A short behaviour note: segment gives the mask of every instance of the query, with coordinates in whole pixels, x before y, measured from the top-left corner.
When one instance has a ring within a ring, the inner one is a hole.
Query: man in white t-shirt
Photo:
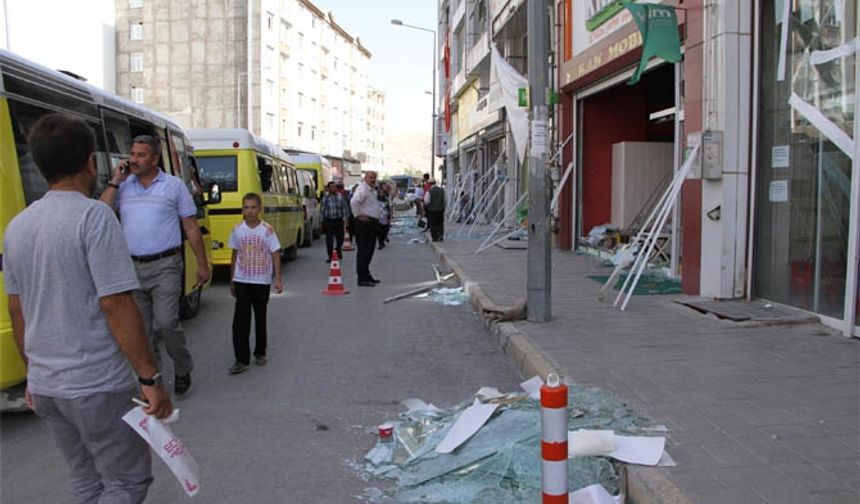
[[[267,333],[266,328],[266,310],[272,283],[277,293],[282,293],[280,243],[273,227],[259,218],[262,204],[260,196],[255,193],[248,193],[243,198],[243,222],[236,226],[231,233],[228,244],[233,251],[231,261],[231,293],[236,299],[232,329],[235,361],[228,371],[232,374],[238,374],[247,370],[250,363],[250,348],[249,344],[251,313],[253,308],[255,324],[255,364],[262,366],[266,364]]]

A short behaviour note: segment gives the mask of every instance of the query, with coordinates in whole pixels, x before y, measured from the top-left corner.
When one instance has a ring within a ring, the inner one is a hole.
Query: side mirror
[[[207,198],[206,203],[207,205],[216,204],[220,203],[222,198],[219,185],[217,183],[213,183],[209,189]]]
[[[310,198],[311,196],[311,189],[309,185],[304,185],[303,188],[303,194],[305,198]]]

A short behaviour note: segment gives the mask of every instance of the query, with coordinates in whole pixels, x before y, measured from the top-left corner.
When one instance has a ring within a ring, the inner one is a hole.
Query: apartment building
[[[117,36],[117,93],[170,115],[186,127],[199,128],[237,127],[246,128],[286,148],[309,151],[362,161],[366,158],[366,145],[383,145],[383,139],[373,137],[374,130],[367,131],[368,74],[372,53],[336,21],[333,13],[323,11],[308,0],[197,0],[186,2],[175,0],[116,0]]]
[[[367,155],[364,165],[366,170],[372,170],[380,172],[386,171],[385,160],[386,155],[385,146],[385,94],[381,91],[368,85],[367,92],[366,131],[368,144],[365,145],[365,151]]]

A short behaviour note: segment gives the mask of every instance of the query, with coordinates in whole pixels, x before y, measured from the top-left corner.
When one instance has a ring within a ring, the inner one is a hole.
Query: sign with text
[[[631,14],[623,8],[623,2],[616,0],[583,0],[585,1],[573,1],[572,24],[571,30],[573,35],[572,52],[574,57],[633,21]],[[660,3],[662,0],[641,0],[636,3]]]

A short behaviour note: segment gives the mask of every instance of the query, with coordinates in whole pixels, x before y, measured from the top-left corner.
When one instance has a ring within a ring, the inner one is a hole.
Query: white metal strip
[[[567,408],[546,408],[541,408],[542,441],[549,443],[557,443],[566,442],[568,438],[567,433]]]
[[[568,492],[568,461],[550,461],[542,460],[542,487],[544,493],[555,496],[560,495],[566,495]]]
[[[781,82],[785,80],[787,62],[788,42],[788,35],[790,16],[790,10],[792,2],[789,0],[783,0],[782,4],[783,10],[780,17],[781,27],[781,38],[777,74],[777,81]]]
[[[860,123],[856,118],[860,117],[860,101],[858,101],[858,91],[856,83],[860,82],[860,65],[857,64],[860,57],[855,56],[855,65],[854,124],[854,153],[851,176],[851,191],[849,217],[848,259],[845,297],[844,320],[844,335],[850,337],[858,331],[857,324],[856,309],[858,302],[858,269],[860,269],[860,140]],[[858,17],[860,15],[860,1],[857,6]],[[855,29],[860,33],[860,27],[855,25]]]
[[[754,258],[756,240],[757,212],[756,208],[758,183],[757,179],[759,143],[759,134],[758,130],[760,119],[759,105],[760,101],[761,57],[760,53],[761,47],[761,0],[756,0],[754,9],[753,18],[755,26],[753,32],[753,71],[752,104],[751,147],[749,172],[750,176],[749,180],[751,187],[748,193],[749,202],[748,237],[747,244],[746,297],[747,301],[752,301],[753,296]]]

